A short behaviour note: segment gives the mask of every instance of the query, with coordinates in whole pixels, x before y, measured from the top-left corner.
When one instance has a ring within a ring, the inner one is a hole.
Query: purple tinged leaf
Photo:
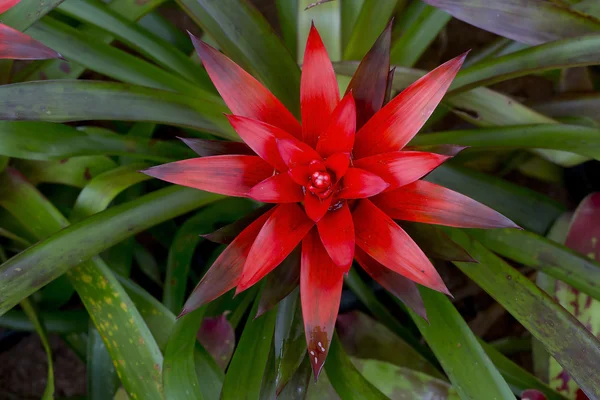
[[[267,275],[265,286],[262,292],[257,312],[256,317],[260,316],[271,309],[292,292],[298,286],[300,277],[300,260],[301,250],[299,245],[278,267]]]
[[[206,239],[215,243],[224,244],[230,244],[244,229],[266,212],[273,208],[274,204],[267,204],[246,215],[233,223],[225,226],[211,233],[202,235],[201,236]]]
[[[205,318],[202,323],[197,335],[197,339],[208,352],[215,360],[218,366],[223,370],[226,368],[233,354],[235,347],[235,332],[232,326],[227,319],[226,314],[220,315],[222,316]]]
[[[202,157],[221,155],[237,154],[240,155],[256,155],[249,146],[242,142],[238,142],[215,140],[210,140],[194,138],[182,138],[178,138],[181,140],[195,152]]]

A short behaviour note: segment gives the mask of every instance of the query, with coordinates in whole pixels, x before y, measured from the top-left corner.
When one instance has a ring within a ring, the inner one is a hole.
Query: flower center
[[[326,171],[316,171],[310,176],[309,183],[307,186],[307,190],[315,195],[320,198],[326,198],[332,194],[332,179],[330,173]]]

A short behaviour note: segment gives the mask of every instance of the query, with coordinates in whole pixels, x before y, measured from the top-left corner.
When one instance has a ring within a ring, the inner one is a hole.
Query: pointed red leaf
[[[454,157],[462,151],[469,147],[468,146],[464,146],[448,144],[439,144],[435,145],[428,145],[406,146],[402,151],[416,151],[433,153]]]
[[[376,174],[391,185],[386,189],[389,191],[413,182],[427,174],[451,157],[443,155],[424,152],[398,151],[375,155],[354,161],[354,166]]]
[[[273,167],[257,156],[237,155],[226,155],[191,159],[155,166],[141,172],[153,177],[176,184],[216,193],[232,196],[244,197],[251,188],[273,174]]]
[[[258,317],[271,309],[292,292],[299,285],[300,272],[301,246],[299,244],[280,265],[267,275],[265,287],[262,292],[256,316]]]
[[[387,90],[390,65],[390,55],[391,31],[392,23],[390,22],[369,51],[360,63],[349,84],[346,93],[352,92],[356,102],[357,120],[357,129],[359,129],[382,107]]]
[[[225,226],[213,232],[206,234],[200,236],[214,243],[229,244],[247,227],[264,214],[273,208],[273,204],[266,204],[261,207],[253,211],[232,223]]]
[[[367,198],[382,192],[388,188],[389,184],[376,174],[359,168],[349,168],[343,179],[341,188],[337,195],[341,198],[348,199]]]
[[[362,268],[376,281],[383,287],[398,298],[408,307],[427,321],[426,309],[417,286],[414,282],[385,267],[359,248],[357,248],[355,255],[357,261]]]
[[[221,254],[216,260],[198,284],[186,302],[182,311],[181,316],[188,313],[217,298],[235,287],[238,283],[241,277],[244,264],[250,251],[251,247],[266,221],[273,213],[274,209],[268,211],[258,218],[239,234],[235,239]]]
[[[317,144],[318,137],[326,130],[332,113],[339,102],[339,90],[334,70],[325,47],[316,28],[313,23],[310,30],[305,51],[301,79],[301,105],[303,141],[313,147]]]
[[[465,228],[519,228],[513,222],[496,211],[466,196],[435,184],[420,180],[395,190],[384,193],[373,198],[373,202],[391,217],[395,219]]]
[[[320,134],[316,148],[318,153],[324,158],[336,153],[351,153],[353,146],[356,127],[356,111],[352,93],[348,93],[341,101],[333,112],[329,124],[325,130]]]
[[[190,34],[191,40],[211,79],[225,102],[233,114],[255,119],[276,126],[298,138],[301,138],[302,129],[299,123],[295,118],[275,96],[259,82],[230,59],[215,49]]]
[[[304,198],[304,194],[301,186],[294,182],[288,174],[284,172],[270,177],[259,183],[250,189],[248,196],[258,201],[268,203],[288,203],[301,202]]]
[[[202,157],[221,155],[231,155],[235,154],[240,155],[255,155],[256,153],[247,145],[245,143],[219,140],[212,140],[193,138],[178,138],[181,140],[196,153]]]
[[[305,212],[309,218],[313,220],[314,222],[318,222],[322,219],[329,209],[331,205],[333,196],[329,196],[329,197],[325,199],[321,199],[318,197],[307,191],[304,200],[304,204]]]
[[[38,60],[58,58],[63,58],[59,53],[51,49],[27,35],[11,27],[0,23],[0,59]]]
[[[346,173],[349,167],[350,161],[350,157],[349,153],[337,153],[332,155],[325,161],[325,165],[328,171],[332,171],[335,175],[336,180],[340,180]]]
[[[395,222],[368,200],[361,200],[353,212],[353,218],[355,226],[356,244],[369,255],[384,266],[397,273],[426,287],[448,294],[449,292],[440,276],[423,252],[403,229],[398,226]]]
[[[298,244],[314,224],[296,203],[278,205],[265,224],[257,237],[247,258],[241,278],[235,293],[240,293],[255,284],[282,262]]]
[[[21,1],[19,0],[3,0],[1,1],[0,2],[0,14],[1,14],[13,7]]]
[[[321,161],[321,158],[316,151],[304,143],[296,141],[281,139],[276,141],[281,157],[289,169],[308,164],[314,160]]]
[[[357,132],[355,141],[354,154],[357,159],[372,155],[401,150],[418,132],[433,112],[444,95],[462,64],[466,56],[466,53],[445,63],[418,80],[407,88],[377,113]]]
[[[301,302],[305,328],[305,332],[310,362],[312,366],[315,378],[317,379],[325,361],[330,345],[336,318],[338,313],[343,283],[343,270],[334,264],[320,241],[317,231],[313,229],[305,238],[302,243],[302,257],[300,287]]]
[[[354,226],[351,213],[346,202],[344,202],[341,208],[329,212],[321,219],[317,225],[320,238],[327,252],[334,263],[346,271],[350,268],[354,255],[355,241]]]
[[[263,122],[248,118],[231,115],[227,117],[233,127],[245,143],[261,157],[279,171],[287,171],[287,166],[282,159],[277,144],[277,140],[287,140],[293,142],[298,142],[292,135],[272,125],[267,124]]]

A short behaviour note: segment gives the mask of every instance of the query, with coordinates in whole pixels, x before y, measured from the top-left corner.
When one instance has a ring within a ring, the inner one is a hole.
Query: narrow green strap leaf
[[[162,356],[159,349],[135,306],[107,266],[97,257],[90,261],[80,262],[94,256],[91,253],[89,257],[75,258],[71,259],[73,268],[68,271],[68,277],[88,311],[91,319],[101,335],[109,352],[123,384],[130,396],[147,399],[162,399],[162,386],[159,381],[162,362]],[[55,232],[68,225],[68,221],[32,186],[27,182],[13,169],[1,175],[3,189],[0,195],[0,204],[4,207],[33,232],[39,239],[43,239]],[[64,257],[70,258],[61,247],[57,246],[51,251],[63,261],[54,260],[51,265],[44,265],[38,260],[27,271],[25,266],[16,268],[17,276],[4,275],[2,281],[7,286],[21,289],[14,297],[26,296],[66,270],[58,267],[64,265]],[[2,305],[11,308],[12,304],[7,304],[4,299],[10,299],[11,293],[7,289],[3,293]],[[69,248],[73,243],[85,243],[85,239],[81,237],[71,239]],[[2,265],[7,265],[24,253],[22,252]],[[30,223],[34,214],[36,224]],[[134,338],[139,342],[134,344]]]
[[[14,81],[26,80],[27,81],[43,79],[76,79],[86,70],[85,66],[71,62],[67,63],[61,60],[50,60],[41,64],[40,68],[35,68]],[[111,10],[131,21],[137,20],[162,4],[166,0],[150,0],[146,1],[141,4],[135,1],[129,0],[113,0],[107,5]],[[93,26],[84,26],[80,28],[83,33],[102,41],[107,44],[112,43],[113,37],[104,31]]]
[[[597,19],[571,10],[558,2],[548,1],[533,1],[525,0],[505,1],[469,0],[423,0],[428,4],[443,9],[455,17],[468,23],[497,34],[523,43],[536,44],[554,41],[567,37],[576,37],[595,32],[600,31],[600,23]]]
[[[142,169],[147,168],[148,164],[139,163],[137,164],[131,164],[113,169],[102,174],[91,180],[80,193],[73,208],[70,218],[71,222],[75,222],[101,211],[107,208],[117,195],[129,187],[150,178],[145,175],[137,172]]]
[[[279,19],[279,23],[282,31],[282,38],[287,48],[292,56],[297,54],[298,41],[297,39],[298,21],[298,0],[276,0],[276,5]]]
[[[113,47],[66,24],[50,18],[46,18],[30,28],[27,32],[34,38],[60,53],[66,58],[74,61],[92,70],[117,80],[129,83],[184,93],[197,97],[214,96],[208,92],[184,79],[179,77],[135,56]]]
[[[185,213],[221,198],[221,196],[181,187],[169,187],[141,197],[136,200],[113,207],[66,228],[37,244],[18,254],[0,267],[0,316],[24,298],[84,260],[88,259],[128,237],[132,236],[152,226]],[[0,195],[2,203],[6,208],[7,178],[5,173],[0,186]],[[25,207],[21,202],[17,202],[17,207]],[[72,246],[74,242],[82,244],[79,246]],[[51,232],[58,231],[54,228]]]
[[[197,333],[205,313],[207,307],[202,307],[178,319],[171,333],[165,352],[165,359],[163,373],[163,379],[166,398],[170,400],[203,400],[204,398],[197,381],[194,359],[194,351]]]
[[[81,310],[61,310],[59,311],[44,311],[38,312],[39,317],[44,323],[44,327],[48,333],[66,334],[71,333],[80,333],[87,332],[88,328],[88,316],[86,312]],[[27,316],[23,312],[16,310],[9,311],[0,318],[0,326],[14,330],[25,331],[35,331],[35,326]]]
[[[393,65],[408,67],[412,67],[429,47],[432,42],[451,19],[451,15],[439,9],[430,6],[419,0],[411,3],[402,13],[395,25],[394,32],[394,36],[399,35],[398,39],[394,40],[391,47],[390,60]]]
[[[266,366],[272,342],[276,318],[276,308],[255,319],[249,319],[247,322],[225,377],[221,394],[221,400],[227,400],[260,399],[261,382]],[[250,318],[255,317],[261,296],[257,296],[250,314]]]
[[[452,239],[467,250],[480,264],[475,267],[466,263],[454,262],[456,266],[493,297],[535,337],[539,340],[553,357],[565,368],[584,391],[592,398],[600,396],[600,388],[597,384],[597,378],[600,374],[600,367],[597,362],[600,357],[600,342],[569,313],[560,306],[526,277],[496,256],[467,234],[457,229],[446,229]]]
[[[0,99],[5,105],[0,112],[0,118],[4,120],[25,120],[61,122],[96,120],[143,121],[186,127],[212,133],[216,135],[235,140],[240,140],[223,115],[228,110],[221,101],[214,101],[204,98],[196,98],[170,92],[143,87],[110,82],[71,80],[33,82],[0,86]],[[131,107],[132,102],[138,106]]]
[[[188,35],[180,30],[175,24],[163,16],[160,12],[155,10],[147,14],[138,21],[138,24],[143,27],[156,36],[160,37],[164,40],[177,48],[185,54],[191,54],[194,50],[193,45]]]
[[[387,397],[361,374],[352,363],[350,359],[344,350],[337,335],[338,334],[334,334],[325,365],[325,370],[332,386],[335,390],[342,400],[387,400]]]
[[[278,36],[262,15],[250,2],[242,0],[177,0],[178,4],[215,40],[226,55],[265,84],[288,108],[292,113],[298,116],[300,109],[299,105],[300,71],[295,61]]]
[[[573,116],[588,117],[596,120],[600,119],[597,111],[600,106],[600,95],[596,93],[585,93],[587,94],[575,95],[571,95],[563,97],[559,97],[537,103],[532,104],[532,108],[540,112],[553,117],[569,117]]]
[[[469,231],[470,236],[475,237],[482,245],[504,257],[511,259],[517,262],[537,269],[555,278],[560,280],[600,301],[600,263],[582,255],[556,242],[530,232],[511,229],[503,229],[501,230],[475,230]]]
[[[416,136],[409,145],[454,144],[474,147],[505,148],[526,148],[533,149],[538,148],[562,150],[580,154],[595,159],[600,159],[600,142],[598,138],[600,134],[600,129],[572,125],[554,124],[547,125],[530,125],[508,126],[493,128],[450,131]]]
[[[91,180],[104,173],[118,166],[113,160],[108,157],[102,156],[83,156],[78,157],[55,159],[47,161],[15,159],[12,164],[35,186],[41,183],[49,183],[62,184],[82,188],[88,184]],[[23,136],[20,140],[26,140]],[[34,142],[27,142],[32,145]],[[8,149],[4,148],[0,152]],[[45,145],[49,145],[48,141]],[[43,151],[42,147],[39,151]]]
[[[44,324],[40,319],[33,303],[29,299],[25,299],[20,302],[20,304],[23,310],[34,326],[37,333],[38,334],[47,357],[47,378],[45,390],[42,396],[42,400],[53,400],[54,398],[55,385],[54,378],[54,370],[52,352]]]
[[[186,55],[161,38],[155,36],[137,24],[120,15],[98,1],[86,0],[66,1],[59,6],[58,10],[81,21],[94,25],[109,33],[166,69],[172,71],[197,84],[207,90],[211,88],[210,80],[205,70],[195,63]]]
[[[360,14],[362,8],[366,0],[341,0],[342,4],[341,11],[341,33],[342,49],[346,48],[350,40],[357,20]]]
[[[120,381],[112,360],[104,342],[100,334],[94,325],[90,323],[88,335],[87,352],[87,395],[90,400],[103,400],[113,398],[120,385]]]
[[[477,339],[464,320],[445,295],[426,288],[419,288],[427,311],[429,323],[409,310],[411,316],[419,328],[425,339],[435,353],[453,385],[461,397],[465,399],[514,399],[512,392],[500,373],[483,350]]]
[[[2,23],[20,31],[24,31],[60,4],[63,0],[53,0],[41,2],[37,0],[22,0],[13,7],[2,14]]]
[[[355,21],[353,30],[347,45],[343,52],[343,60],[361,60],[366,54],[375,42],[388,23],[394,12],[398,4],[403,5],[406,1],[390,0],[380,0],[378,1],[365,1],[362,6],[360,13]]]

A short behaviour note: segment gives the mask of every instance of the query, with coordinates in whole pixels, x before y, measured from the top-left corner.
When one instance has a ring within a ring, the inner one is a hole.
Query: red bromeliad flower
[[[386,29],[359,67],[341,101],[333,68],[317,30],[313,26],[308,37],[301,80],[301,124],[266,88],[227,57],[192,36],[196,49],[217,89],[234,115],[228,116],[230,123],[248,147],[237,144],[233,154],[196,158],[153,167],[144,173],[166,181],[226,195],[251,198],[261,202],[277,204],[245,227],[220,256],[203,278],[184,307],[185,314],[236,287],[236,294],[254,285],[279,265],[301,242],[300,295],[309,355],[316,378],[327,355],[340,302],[343,280],[354,259],[378,282],[424,316],[424,307],[415,283],[449,294],[446,286],[426,255],[394,219],[452,226],[484,228],[517,226],[501,214],[463,195],[420,179],[448,159],[450,155],[403,149],[424,124],[442,98],[462,64],[466,54],[447,62],[417,81],[383,107],[384,100],[390,89],[389,53],[390,29]],[[199,142],[185,140],[193,149]]]
[[[0,23],[0,59],[43,60],[41,59],[62,58],[60,54],[49,48],[25,34],[9,26]],[[0,14],[2,14],[18,4],[21,0],[0,0]]]

